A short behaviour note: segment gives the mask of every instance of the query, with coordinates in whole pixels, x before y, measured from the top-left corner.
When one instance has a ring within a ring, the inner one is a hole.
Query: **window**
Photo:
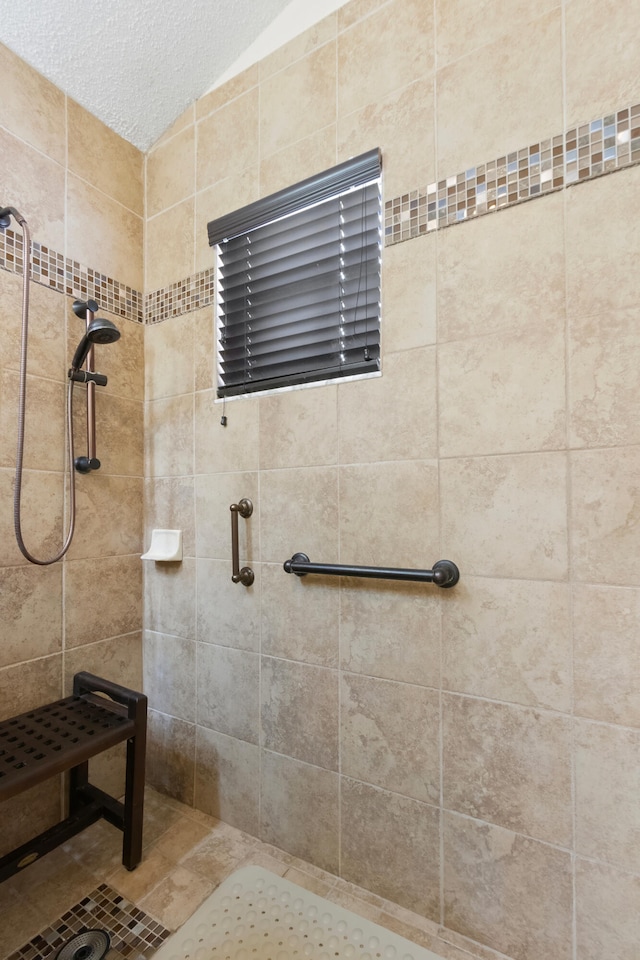
[[[380,266],[381,224],[380,151],[376,149],[207,224],[210,244],[217,249],[216,283],[218,323],[218,397],[226,397],[292,385],[371,373],[380,368]]]

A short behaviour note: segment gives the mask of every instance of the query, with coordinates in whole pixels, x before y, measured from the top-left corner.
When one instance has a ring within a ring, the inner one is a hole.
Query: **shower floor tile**
[[[10,955],[8,960],[42,960],[53,957],[63,944],[76,934],[89,929],[99,929],[107,932],[111,939],[111,946],[107,956],[108,960],[141,960],[152,957],[170,935],[170,931],[127,900],[105,883],[100,886],[65,913],[57,922],[46,928],[22,947]]]

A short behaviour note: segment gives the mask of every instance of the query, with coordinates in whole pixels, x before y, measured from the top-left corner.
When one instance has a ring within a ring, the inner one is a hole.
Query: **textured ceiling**
[[[0,0],[0,41],[120,135],[145,152],[190,103],[207,91],[234,63],[285,8],[296,5],[289,0],[102,0],[41,0],[36,5],[22,0]],[[345,0],[302,0],[318,20],[329,6],[337,7]]]

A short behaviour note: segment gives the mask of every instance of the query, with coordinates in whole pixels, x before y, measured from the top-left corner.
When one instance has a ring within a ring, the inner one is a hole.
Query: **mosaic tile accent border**
[[[572,128],[565,133],[529,146],[463,172],[391,200],[385,203],[385,244],[390,245],[439,229],[597,177],[640,162],[640,103],[590,122]]]
[[[115,315],[140,323],[144,322],[142,293],[89,267],[84,266],[37,242],[32,240],[32,262],[31,277],[33,281],[63,294],[85,300],[90,298],[96,300],[103,309]],[[16,274],[23,275],[24,267],[23,242],[21,232],[8,229],[0,232],[0,267]]]
[[[151,957],[171,934],[169,930],[127,900],[106,884],[100,886],[68,911],[57,921],[9,956],[6,960],[37,960],[52,956],[73,936],[87,929],[101,929],[110,933],[111,945],[108,954],[109,960],[135,960]]]
[[[640,103],[573,128],[564,133],[536,143],[385,202],[384,217],[384,239],[387,246],[441,229],[640,163]],[[153,324],[211,305],[214,301],[214,267],[209,268],[146,295],[35,242],[33,248],[32,278],[36,282],[81,299],[93,298],[107,311],[138,323]],[[22,234],[8,229],[0,232],[0,267],[20,275],[23,270]]]
[[[214,299],[214,279],[215,271],[213,267],[153,292],[145,296],[144,308],[145,322],[149,324],[154,324],[162,321],[212,304]]]

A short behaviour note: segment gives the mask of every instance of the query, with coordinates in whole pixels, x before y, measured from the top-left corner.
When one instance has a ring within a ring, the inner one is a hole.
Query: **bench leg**
[[[123,865],[129,870],[133,870],[139,863],[142,857],[142,845],[145,775],[146,729],[142,724],[135,737],[130,738],[127,742],[126,773],[126,784],[124,805],[123,842]]]

